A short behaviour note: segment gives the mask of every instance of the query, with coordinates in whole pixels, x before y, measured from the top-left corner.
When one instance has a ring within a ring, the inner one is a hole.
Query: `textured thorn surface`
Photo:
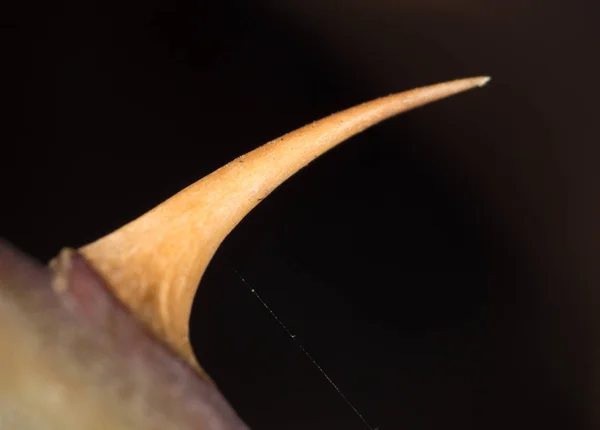
[[[322,119],[272,141],[238,158],[190,186],[139,218],[116,231],[82,248],[82,252],[115,290],[117,296],[156,334],[197,367],[188,337],[188,327],[191,308],[197,286],[207,266],[219,245],[233,229],[259,202],[284,181],[316,158],[345,140],[375,124],[400,113],[487,83],[489,77],[477,77],[452,81],[411,90],[364,103]]]

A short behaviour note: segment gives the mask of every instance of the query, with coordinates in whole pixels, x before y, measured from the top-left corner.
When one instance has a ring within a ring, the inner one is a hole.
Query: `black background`
[[[596,99],[599,87],[597,6],[583,2],[516,0],[299,1],[211,2],[185,0],[24,2],[2,3],[3,133],[1,159],[2,200],[0,234],[42,261],[53,257],[62,246],[80,246],[108,233],[233,158],[301,125],[365,100],[420,85],[480,74],[493,75],[489,86],[398,117],[363,133],[310,165],[266,199],[227,239],[204,276],[192,317],[192,336],[199,359],[245,421],[254,429],[367,428],[251,293],[248,285],[254,287],[370,423],[383,429],[502,428],[595,428],[598,424],[598,258],[600,254]]]

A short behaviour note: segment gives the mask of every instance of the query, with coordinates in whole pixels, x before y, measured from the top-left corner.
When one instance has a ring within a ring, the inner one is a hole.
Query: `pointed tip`
[[[394,94],[364,103],[326,117],[272,141],[231,162],[190,186],[149,212],[118,230],[82,248],[83,254],[106,279],[117,295],[157,336],[169,344],[190,362],[194,362],[193,353],[188,338],[189,315],[197,286],[209,262],[223,240],[250,211],[284,181],[321,155],[347,139],[380,122],[401,113],[476,87],[484,86],[491,78],[482,76],[440,83]]]
[[[489,76],[483,76],[477,79],[479,79],[478,87],[482,87],[486,85],[491,79],[491,77]]]

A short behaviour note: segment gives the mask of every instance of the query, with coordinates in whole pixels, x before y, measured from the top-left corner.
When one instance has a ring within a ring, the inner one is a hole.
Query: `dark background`
[[[597,6],[583,1],[487,0],[387,0],[171,1],[150,0],[37,2],[25,0],[1,3],[3,129],[0,175],[2,196],[0,234],[41,260],[48,260],[63,246],[80,246],[110,232],[231,159],[279,135],[338,110],[381,95],[454,78],[490,73],[493,79],[489,86],[395,118],[366,132],[314,162],[265,200],[226,240],[204,277],[192,318],[192,335],[199,360],[252,429],[367,428],[251,293],[247,284],[255,288],[374,428],[413,429],[595,428],[600,424],[598,287],[600,250],[597,98],[599,86]]]

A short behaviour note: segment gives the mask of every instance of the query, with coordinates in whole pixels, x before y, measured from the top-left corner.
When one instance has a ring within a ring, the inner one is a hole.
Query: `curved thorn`
[[[150,211],[116,231],[82,248],[83,254],[105,278],[120,299],[158,336],[191,363],[197,366],[188,337],[188,324],[193,299],[199,282],[210,260],[223,240],[254,207],[284,181],[319,156],[354,135],[377,123],[403,112],[487,83],[489,77],[476,77],[442,83],[387,96],[361,104],[312,123],[272,141],[238,158],[193,184]]]

